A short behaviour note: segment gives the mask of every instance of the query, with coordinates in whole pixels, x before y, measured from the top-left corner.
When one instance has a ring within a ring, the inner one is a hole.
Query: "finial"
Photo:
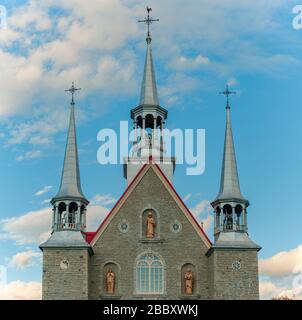
[[[226,96],[227,102],[227,106],[225,107],[230,108],[229,103],[229,96],[232,94],[236,94],[236,93],[235,91],[231,91],[230,92],[229,87],[230,86],[226,85],[226,90],[222,92],[218,93],[221,94],[222,94]]]
[[[147,6],[146,8],[147,12],[147,17],[143,20],[138,20],[138,22],[144,22],[147,26],[147,36],[146,40],[148,44],[151,43],[152,37],[151,39],[150,30],[150,26],[153,22],[158,21],[160,20],[158,19],[153,19],[150,15],[150,13],[152,10],[153,9]]]
[[[81,88],[76,88],[74,84],[74,82],[72,82],[72,85],[70,89],[65,90],[65,92],[70,92],[72,96],[71,104],[74,105],[74,96],[75,92],[81,90]]]

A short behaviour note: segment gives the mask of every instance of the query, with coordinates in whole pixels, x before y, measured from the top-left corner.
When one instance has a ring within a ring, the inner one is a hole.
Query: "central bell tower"
[[[151,8],[147,8],[147,17],[143,20],[138,20],[148,26],[146,41],[147,46],[144,71],[141,89],[140,100],[139,105],[131,110],[131,118],[133,122],[134,136],[134,141],[132,147],[132,155],[124,160],[124,176],[129,184],[143,165],[152,157],[152,160],[158,164],[168,179],[172,182],[175,166],[175,158],[165,157],[165,148],[164,135],[165,123],[168,114],[167,110],[160,105],[158,96],[152,52],[150,26],[155,21],[160,21],[157,19],[153,19],[150,15]]]

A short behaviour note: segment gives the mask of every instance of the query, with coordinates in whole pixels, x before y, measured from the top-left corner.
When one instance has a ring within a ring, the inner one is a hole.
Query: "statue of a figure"
[[[192,269],[188,269],[185,274],[184,276],[185,280],[185,293],[188,294],[193,294],[193,274],[191,270]]]
[[[146,222],[147,227],[146,230],[146,237],[149,238],[154,238],[155,232],[155,220],[151,211],[148,214]]]
[[[114,272],[110,269],[109,269],[106,275],[106,292],[109,294],[113,294],[115,289],[115,276]]]

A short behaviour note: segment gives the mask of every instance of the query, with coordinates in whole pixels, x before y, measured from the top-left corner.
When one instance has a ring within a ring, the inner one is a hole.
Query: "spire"
[[[153,19],[150,15],[151,8],[147,7],[147,17],[143,20],[139,20],[139,22],[144,22],[148,26],[147,37],[146,36],[147,48],[146,55],[144,72],[141,90],[140,105],[159,105],[159,101],[158,96],[156,84],[154,67],[152,53],[152,49],[151,44],[152,40],[150,32],[150,25],[155,21],[159,21],[159,19]]]
[[[241,194],[238,173],[237,168],[235,151],[233,138],[232,131],[230,114],[229,95],[231,94],[235,94],[235,92],[230,92],[227,85],[226,91],[220,93],[227,97],[226,112],[226,120],[225,139],[223,159],[221,177],[220,190],[216,200],[231,200],[233,199],[247,201]]]
[[[75,112],[74,93],[81,88],[75,88],[74,83],[72,83],[72,87],[66,91],[71,93],[72,95],[70,117],[66,148],[64,161],[62,173],[61,182],[60,188],[58,193],[54,199],[61,198],[77,198],[75,199],[83,198],[85,199],[81,188],[78,156],[76,135],[75,116]]]

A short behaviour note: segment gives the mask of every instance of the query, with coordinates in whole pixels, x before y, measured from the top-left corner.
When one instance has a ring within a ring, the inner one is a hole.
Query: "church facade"
[[[230,116],[231,109],[228,102],[226,108],[226,125],[220,188],[219,194],[212,203],[214,211],[214,243],[210,241],[202,227],[196,220],[179,196],[173,186],[173,175],[175,167],[175,159],[166,157],[163,135],[154,133],[163,131],[168,114],[167,110],[160,105],[157,91],[151,45],[152,39],[148,29],[146,57],[139,105],[130,111],[136,134],[132,156],[126,159],[124,165],[124,176],[127,181],[127,188],[96,232],[86,232],[86,212],[89,202],[85,197],[81,187],[75,123],[75,104],[72,98],[66,149],[59,192],[51,201],[53,208],[52,230],[50,238],[39,246],[43,252],[43,299],[185,299],[259,299],[258,266],[257,252],[261,249],[249,238],[247,224],[247,209],[249,203],[240,190]],[[73,94],[77,89],[73,86],[69,91]],[[150,21],[149,10],[146,22]]]

